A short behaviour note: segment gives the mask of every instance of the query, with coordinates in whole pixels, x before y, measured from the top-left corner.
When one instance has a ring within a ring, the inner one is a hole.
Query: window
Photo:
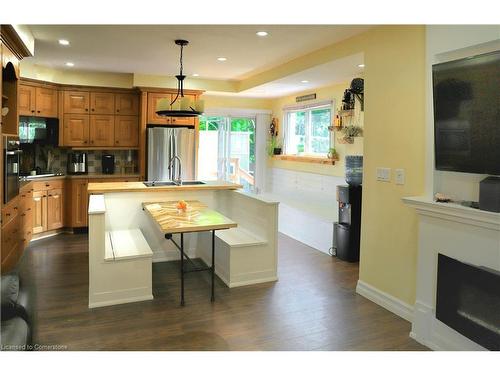
[[[331,104],[327,105],[305,107],[305,108],[285,110],[285,153],[293,155],[307,154],[326,155],[331,145],[330,133],[328,128],[331,124]]]

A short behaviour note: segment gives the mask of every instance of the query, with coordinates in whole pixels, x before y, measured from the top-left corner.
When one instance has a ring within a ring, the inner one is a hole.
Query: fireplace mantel
[[[426,197],[403,197],[403,202],[409,206],[415,208],[419,214],[439,218],[446,220],[477,226],[489,229],[500,231],[500,213],[485,211],[468,207],[453,203],[440,203]]]
[[[436,295],[438,254],[442,254],[462,262],[479,267],[486,267],[500,272],[500,213],[483,211],[451,203],[438,203],[427,197],[407,197],[402,200],[408,206],[415,209],[418,215],[418,233],[417,286],[411,336],[421,343],[435,350],[485,350],[481,346],[462,335],[436,318]]]

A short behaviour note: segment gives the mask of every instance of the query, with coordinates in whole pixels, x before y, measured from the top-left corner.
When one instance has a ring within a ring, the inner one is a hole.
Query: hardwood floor
[[[426,350],[409,337],[410,323],[354,293],[358,274],[358,265],[346,263],[330,257],[282,235],[279,241],[279,282],[229,289],[217,278],[215,303],[210,303],[209,273],[194,273],[186,276],[186,307],[179,307],[179,274],[177,262],[157,263],[153,264],[153,286],[154,300],[88,310],[88,279],[87,234],[65,234],[33,243],[26,252],[26,264],[32,271],[32,280],[37,286],[37,311],[34,343],[42,345],[62,345],[68,350]]]

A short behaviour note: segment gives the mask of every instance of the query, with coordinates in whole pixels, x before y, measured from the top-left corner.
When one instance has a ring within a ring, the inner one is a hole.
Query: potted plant
[[[327,156],[330,159],[336,159],[334,160],[338,159],[338,154],[335,148],[330,148],[328,153]]]
[[[358,137],[362,135],[362,133],[363,129],[359,126],[355,125],[349,125],[351,126],[346,126],[342,128],[341,133],[342,131],[343,135],[342,139],[343,143],[348,143],[352,144],[354,141],[354,137]]]

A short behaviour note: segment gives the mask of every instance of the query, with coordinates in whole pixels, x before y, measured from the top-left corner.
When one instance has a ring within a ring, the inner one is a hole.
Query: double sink
[[[163,186],[181,186],[198,185],[202,185],[206,184],[205,182],[201,181],[182,181],[179,183],[171,181],[152,181],[148,182],[144,182],[143,184],[148,187]]]

